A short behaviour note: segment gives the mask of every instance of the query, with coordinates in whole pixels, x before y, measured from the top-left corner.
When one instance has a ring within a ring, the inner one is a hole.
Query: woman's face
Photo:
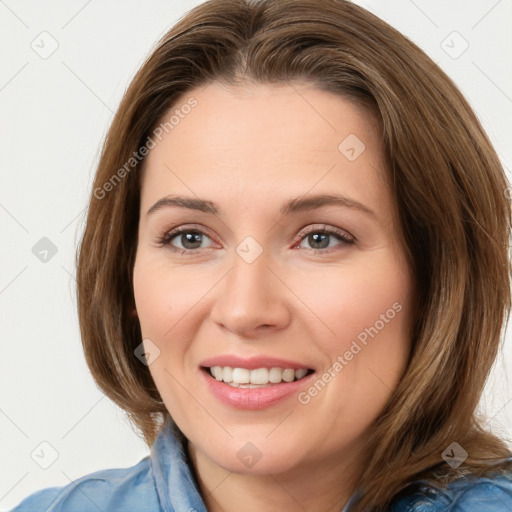
[[[258,474],[275,473],[343,460],[361,464],[363,435],[384,407],[403,374],[409,355],[412,318],[412,275],[399,239],[390,191],[385,178],[383,150],[377,125],[363,109],[336,95],[305,85],[249,85],[232,89],[216,83],[190,91],[173,109],[179,112],[148,154],[142,187],[138,245],[134,273],[135,302],[152,376],[169,412],[199,457],[233,472]],[[168,233],[180,228],[183,234]]]

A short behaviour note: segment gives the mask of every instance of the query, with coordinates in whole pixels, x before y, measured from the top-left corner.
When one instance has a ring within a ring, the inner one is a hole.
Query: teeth
[[[295,378],[295,373],[293,369],[285,369],[282,373],[282,380],[284,380],[286,382],[292,382]]]
[[[299,370],[295,370],[295,379],[299,380],[300,379],[304,377],[307,373],[307,370],[305,369],[297,369]]]
[[[246,384],[250,382],[250,370],[242,368],[233,368],[232,373],[232,381],[235,383],[242,384]],[[220,368],[222,367],[217,367]]]
[[[283,371],[279,368],[271,368],[269,372],[269,382],[272,383],[277,383],[281,382],[282,372]]]
[[[222,379],[225,383],[229,383],[233,381],[233,376],[232,378],[233,370],[231,367],[224,367],[223,370],[223,379]]]
[[[251,370],[250,375],[250,380],[251,384],[268,384],[269,380],[269,373],[268,369],[264,368],[258,368],[260,369],[255,369]]]
[[[210,368],[210,373],[215,379],[229,384],[233,387],[239,387],[254,388],[267,386],[269,384],[277,384],[283,382],[290,382],[303,378],[307,373],[308,369],[300,369],[260,368],[251,370],[243,368],[238,368],[215,366]]]

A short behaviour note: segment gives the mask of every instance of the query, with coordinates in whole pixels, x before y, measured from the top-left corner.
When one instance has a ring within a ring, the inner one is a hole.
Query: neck
[[[283,512],[302,510],[328,512],[340,512],[355,490],[362,468],[360,462],[362,458],[359,450],[357,455],[354,451],[342,461],[337,458],[314,463],[279,474],[250,475],[233,473],[218,466],[189,442],[188,450],[203,498],[209,512],[259,512],[263,510],[279,510]]]

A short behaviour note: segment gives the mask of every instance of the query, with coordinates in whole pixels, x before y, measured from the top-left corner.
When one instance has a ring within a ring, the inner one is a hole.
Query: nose
[[[265,333],[285,328],[290,320],[290,301],[293,296],[283,282],[284,278],[269,266],[270,262],[264,251],[256,260],[249,263],[235,253],[233,266],[217,288],[217,296],[211,312],[211,317],[217,324],[242,338],[255,339]]]

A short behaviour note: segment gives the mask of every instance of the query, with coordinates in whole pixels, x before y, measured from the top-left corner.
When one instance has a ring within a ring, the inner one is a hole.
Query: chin
[[[298,448],[304,448],[303,443],[299,438],[295,443],[290,437],[281,432],[278,436],[277,432],[274,439],[264,439],[268,433],[268,429],[265,434],[261,434],[238,436],[225,443],[206,446],[196,445],[213,463],[230,472],[247,475],[263,475],[285,473],[298,467],[305,462]],[[288,443],[284,444],[282,439],[287,439]]]

